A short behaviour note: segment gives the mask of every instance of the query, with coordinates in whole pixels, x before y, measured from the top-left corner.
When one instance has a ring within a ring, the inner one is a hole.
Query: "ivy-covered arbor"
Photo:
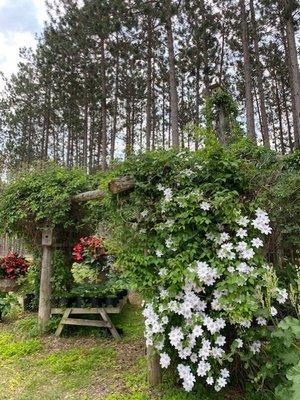
[[[68,169],[52,164],[46,164],[41,167],[35,168],[19,175],[5,188],[1,194],[0,218],[2,231],[9,234],[13,233],[24,239],[27,247],[34,255],[41,258],[41,267],[39,313],[39,323],[41,332],[45,331],[50,318],[51,306],[51,285],[53,248],[59,248],[64,252],[66,265],[70,264],[71,247],[78,237],[90,234],[95,228],[99,220],[99,202],[86,203],[91,200],[101,200],[105,195],[105,190],[95,189],[98,185],[94,179],[78,169]],[[129,188],[132,183],[125,178],[118,182],[110,182],[110,190],[115,193]]]

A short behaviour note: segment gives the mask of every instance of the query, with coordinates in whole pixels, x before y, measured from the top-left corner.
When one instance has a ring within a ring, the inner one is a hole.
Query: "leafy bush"
[[[300,347],[299,343],[300,337],[300,320],[292,317],[285,317],[272,332],[267,335],[268,344],[265,351],[260,354],[260,369],[257,373],[254,380],[256,384],[261,384],[272,389],[275,387],[275,397],[279,400],[298,400],[300,397]]]
[[[272,266],[267,263],[262,250],[272,229],[268,215],[260,207],[266,200],[264,185],[270,172],[275,170],[280,163],[271,152],[258,152],[253,155],[252,146],[244,143],[225,149],[215,143],[198,152],[180,151],[153,152],[136,157],[123,164],[118,173],[133,176],[136,183],[135,190],[131,194],[121,195],[106,202],[107,216],[113,236],[110,241],[111,252],[118,255],[118,262],[148,304],[145,310],[147,342],[160,352],[162,366],[167,367],[174,361],[186,391],[193,389],[197,374],[208,385],[213,385],[218,391],[228,383],[230,363],[248,365],[267,346],[263,340],[267,332],[267,324],[276,324],[276,317],[288,295],[286,289],[278,287],[278,281]],[[256,176],[260,176],[258,188],[253,180]],[[239,156],[241,152],[248,155],[243,158]]]
[[[101,281],[100,273],[108,269],[107,258],[107,254],[106,250],[104,246],[104,238],[98,238],[95,236],[91,236],[89,237],[81,238],[79,242],[73,247],[73,258],[75,262],[72,267],[72,272],[74,279],[75,283],[96,283],[100,280]]]
[[[94,185],[91,179],[82,171],[78,169],[69,169],[52,164],[45,164],[42,168],[38,167],[20,174],[15,179],[5,186],[0,196],[0,216],[1,228],[3,232],[11,232],[25,238],[27,245],[35,247],[40,245],[41,239],[41,232],[39,229],[43,226],[45,222],[50,222],[54,227],[58,228],[57,233],[69,231],[74,231],[75,236],[77,231],[89,232],[89,228],[88,223],[85,218],[89,219],[89,223],[94,217],[88,213],[89,205],[72,205],[71,196],[87,190],[93,189]],[[72,240],[69,235],[67,238]]]
[[[83,263],[73,263],[71,271],[74,279],[75,283],[97,283],[99,276],[99,271],[96,269],[87,264]]]

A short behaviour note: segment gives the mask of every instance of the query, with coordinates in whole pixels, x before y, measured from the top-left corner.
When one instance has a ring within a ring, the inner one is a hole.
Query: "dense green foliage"
[[[54,164],[46,164],[41,167],[38,166],[18,175],[4,187],[0,195],[0,212],[1,230],[5,233],[14,233],[25,239],[27,243],[31,246],[40,244],[41,229],[46,222],[57,229],[57,235],[63,234],[57,240],[62,240],[68,232],[74,232],[76,238],[76,232],[89,232],[94,212],[89,214],[89,205],[73,205],[71,201],[71,196],[91,189],[95,186],[92,181],[82,170],[76,169],[69,169],[58,166]],[[72,237],[70,233],[68,239]]]
[[[143,262],[143,246],[147,244],[149,236],[142,231],[137,233],[134,229],[141,218],[140,213],[147,208],[151,210],[155,209],[155,204],[160,195],[157,185],[169,186],[176,190],[183,186],[187,193],[194,188],[200,188],[203,193],[209,195],[214,194],[216,203],[222,206],[230,208],[229,200],[240,202],[253,210],[254,206],[262,206],[270,215],[273,231],[271,238],[266,241],[266,255],[280,273],[281,267],[296,263],[300,253],[299,242],[300,211],[299,152],[282,158],[277,156],[275,152],[254,145],[246,140],[241,140],[226,148],[222,147],[214,140],[208,138],[206,148],[197,152],[184,151],[180,153],[171,150],[147,153],[142,155],[133,157],[116,168],[112,173],[118,176],[126,174],[132,176],[136,182],[135,190],[129,194],[107,197],[104,201],[103,215],[111,229],[111,244],[114,254],[118,254],[120,261],[123,254],[129,254],[128,265],[129,270],[139,271],[135,263],[130,262],[130,257],[137,257],[139,262]],[[140,270],[140,274],[133,274],[138,279],[136,285],[141,289],[149,283]],[[192,175],[185,176],[186,169],[192,171]],[[155,225],[154,215],[148,222]],[[152,230],[151,234],[155,238],[158,234]],[[188,216],[183,214],[182,221]],[[124,265],[125,259],[119,262]],[[201,163],[201,167],[196,166]],[[294,276],[296,271],[294,267]]]

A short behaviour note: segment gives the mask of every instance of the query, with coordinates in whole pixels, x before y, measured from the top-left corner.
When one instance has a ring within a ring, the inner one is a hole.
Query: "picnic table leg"
[[[55,333],[55,336],[59,337],[64,327],[64,321],[68,318],[70,314],[72,309],[71,308],[67,308],[64,313],[60,322]]]
[[[108,322],[109,326],[108,328],[110,331],[112,335],[115,339],[121,339],[121,338],[117,330],[114,326],[109,317],[107,313],[104,309],[100,310],[99,311],[99,312],[101,316],[104,321]]]

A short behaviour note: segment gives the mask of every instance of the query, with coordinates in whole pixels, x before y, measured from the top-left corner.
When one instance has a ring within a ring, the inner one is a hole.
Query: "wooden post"
[[[40,289],[39,306],[38,317],[39,329],[41,333],[45,333],[48,324],[50,319],[51,313],[51,283],[52,265],[53,247],[52,249],[53,241],[53,231],[52,227],[47,223],[43,229],[42,236],[42,247],[43,251],[42,256],[42,263],[41,272]]]
[[[148,372],[148,379],[151,386],[157,386],[161,384],[162,380],[161,367],[159,361],[159,356],[152,346],[148,346],[147,348],[147,352]]]

